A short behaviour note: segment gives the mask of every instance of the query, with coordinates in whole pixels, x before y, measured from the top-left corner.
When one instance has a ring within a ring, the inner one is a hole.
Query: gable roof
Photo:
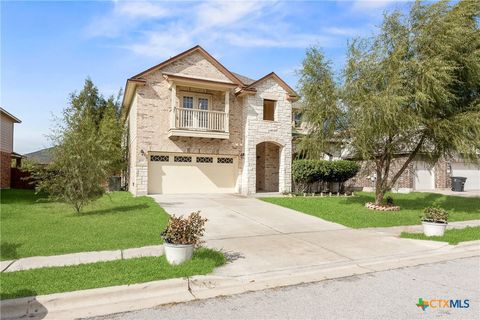
[[[21,123],[21,120],[14,116],[10,113],[1,107],[0,108],[0,113],[6,116],[11,119],[14,123]]]
[[[251,93],[257,91],[252,87],[260,82],[268,78],[274,78],[288,93],[291,99],[298,99],[298,95],[289,85],[273,72],[270,73],[260,79],[256,80],[250,78],[230,71],[204,49],[201,46],[197,45],[150,68],[141,72],[127,80],[123,97],[122,106],[125,110],[125,114],[128,115],[130,104],[137,86],[145,85],[146,81],[143,77],[191,54],[197,52],[203,56],[215,67],[220,71],[234,84],[238,86],[238,92],[247,92]]]
[[[134,76],[129,79],[138,79],[148,74],[164,67],[193,53],[197,52],[204,56],[208,61],[218,69],[229,79],[234,83],[240,85],[244,85],[242,81],[234,74],[231,72],[199,45],[196,46],[183,52],[152,67]]]
[[[299,98],[299,95],[283,80],[274,72],[272,72],[255,81],[246,87],[245,90],[249,91],[250,90],[254,89],[255,86],[259,83],[267,79],[272,78],[288,93],[291,98],[295,99]]]

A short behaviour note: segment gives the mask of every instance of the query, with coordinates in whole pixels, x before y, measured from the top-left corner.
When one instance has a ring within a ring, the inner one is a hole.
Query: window
[[[264,120],[274,121],[275,107],[275,103],[277,103],[273,100],[267,100],[265,99],[263,103],[263,120]]]
[[[213,157],[196,157],[196,162],[199,163],[213,163]]]
[[[190,156],[174,156],[174,162],[192,162],[192,157]]]
[[[151,155],[150,158],[151,161],[158,162],[169,162],[169,156],[161,155]]]
[[[194,100],[193,96],[183,96],[183,102],[182,107],[185,108],[189,108],[189,109],[193,108],[194,103],[193,100]]]
[[[232,164],[233,162],[233,158],[222,157],[218,157],[217,159],[217,163]]]
[[[294,111],[293,114],[293,119],[294,127],[296,128],[300,128],[302,123],[302,113],[298,111]]]

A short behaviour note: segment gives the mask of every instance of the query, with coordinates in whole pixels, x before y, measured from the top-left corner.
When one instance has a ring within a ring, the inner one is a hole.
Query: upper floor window
[[[198,109],[204,110],[208,110],[209,108],[209,100],[206,98],[199,97],[198,100]]]
[[[265,120],[274,121],[275,109],[276,102],[277,101],[264,99],[263,102],[263,120]]]
[[[293,123],[295,128],[300,128],[302,123],[302,113],[298,111],[294,111],[293,114]]]
[[[193,100],[194,100],[193,96],[183,96],[183,100],[182,107],[185,108],[189,108],[189,109],[193,108]]]
[[[182,108],[193,109],[205,110],[209,110],[211,106],[211,98],[209,95],[205,94],[188,93],[184,92],[186,93],[182,93],[181,98],[182,105],[181,106]]]

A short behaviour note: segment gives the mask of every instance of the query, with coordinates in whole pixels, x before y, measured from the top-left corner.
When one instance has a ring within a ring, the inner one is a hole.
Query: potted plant
[[[424,210],[422,218],[422,223],[425,236],[443,236],[447,225],[448,217],[448,212],[442,208],[434,207],[429,207]]]
[[[200,239],[203,235],[205,229],[204,226],[207,219],[201,217],[199,211],[190,214],[189,216],[185,217],[172,215],[165,230],[160,234],[164,240],[164,249],[166,258],[169,263],[173,265],[177,265],[189,260],[192,258],[194,248],[201,243]]]

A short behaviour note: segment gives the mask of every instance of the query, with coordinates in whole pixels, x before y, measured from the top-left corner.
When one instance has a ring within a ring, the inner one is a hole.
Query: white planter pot
[[[422,221],[423,228],[424,232],[425,235],[429,237],[432,236],[443,236],[447,225],[447,223],[438,223]]]
[[[194,246],[192,245],[182,245],[176,244],[164,243],[164,249],[166,258],[168,262],[172,265],[177,265],[187,261],[191,259],[192,258]]]

